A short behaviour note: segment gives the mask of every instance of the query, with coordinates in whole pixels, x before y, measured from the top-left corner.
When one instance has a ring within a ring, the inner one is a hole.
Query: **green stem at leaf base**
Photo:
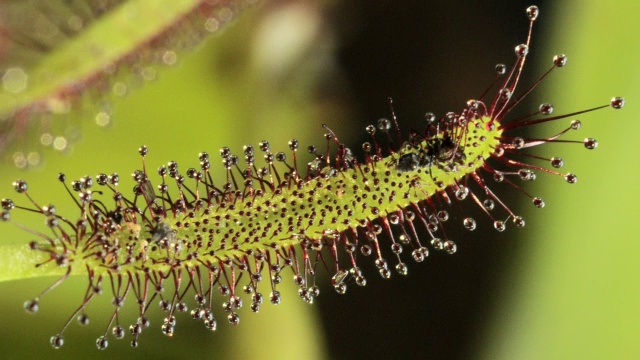
[[[51,276],[61,276],[68,270],[64,267],[57,267],[52,262],[39,267],[35,265],[43,263],[48,260],[45,253],[31,250],[27,244],[13,244],[0,246],[0,274],[0,282],[38,277]],[[73,271],[72,274],[77,273],[82,270],[81,267],[76,267],[78,271]]]

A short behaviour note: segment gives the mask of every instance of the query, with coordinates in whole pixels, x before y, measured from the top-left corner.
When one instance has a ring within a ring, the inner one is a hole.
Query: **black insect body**
[[[465,160],[465,156],[462,146],[453,141],[450,136],[446,135],[442,138],[436,138],[427,142],[426,148],[404,154],[397,161],[396,168],[400,173],[405,172],[414,171],[420,168],[427,168],[435,164],[444,169],[460,164]]]

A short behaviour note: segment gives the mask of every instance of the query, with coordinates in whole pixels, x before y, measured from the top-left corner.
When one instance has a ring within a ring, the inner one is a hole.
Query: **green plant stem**
[[[0,267],[2,270],[0,273],[0,282],[38,277],[63,275],[67,269],[63,267],[58,267],[51,263],[38,267],[34,264],[44,263],[47,259],[46,254],[40,251],[34,251],[30,249],[27,244],[13,244],[0,246]],[[72,271],[72,274],[77,274],[84,270],[82,266],[75,266]]]

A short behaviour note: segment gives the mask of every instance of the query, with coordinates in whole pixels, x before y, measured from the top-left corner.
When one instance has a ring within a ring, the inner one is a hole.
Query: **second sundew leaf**
[[[64,98],[88,85],[93,80],[100,77],[106,68],[134,56],[137,51],[142,51],[150,42],[163,36],[168,36],[167,31],[175,26],[202,2],[198,0],[182,0],[165,2],[148,0],[127,1],[93,24],[88,29],[43,58],[37,66],[30,71],[35,77],[35,81],[18,100],[18,107],[40,106],[55,111],[55,101],[60,98]]]
[[[227,22],[233,19],[239,11],[255,1],[249,0],[183,0],[167,1],[145,0],[105,2],[98,11],[95,4],[53,2],[46,5],[15,2],[2,5],[0,20],[0,36],[5,52],[0,54],[0,69],[3,75],[0,80],[4,91],[0,90],[0,117],[3,123],[2,138],[14,142],[11,132],[25,133],[24,127],[40,113],[63,114],[82,103],[78,99],[88,93],[96,99],[125,94],[129,80],[125,79],[119,90],[111,91],[113,83],[121,81],[123,77],[115,77],[118,72],[138,73],[145,80],[155,77],[154,64],[173,65],[176,61],[176,51],[193,46],[210,33],[216,32]],[[5,141],[0,141],[0,148],[7,147]]]

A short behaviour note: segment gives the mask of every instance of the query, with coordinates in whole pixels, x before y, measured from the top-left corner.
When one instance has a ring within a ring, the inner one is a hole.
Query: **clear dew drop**
[[[171,326],[175,326],[176,324],[176,320],[175,316],[171,315],[171,316],[164,318],[163,323]]]
[[[156,79],[157,75],[157,71],[154,67],[150,66],[146,66],[141,69],[139,75],[141,76],[143,80],[148,81],[152,81]]]
[[[436,120],[437,119],[435,114],[431,112],[426,112],[424,116],[425,120],[427,123],[427,124],[431,124],[435,122]]]
[[[564,166],[564,162],[562,158],[558,157],[552,157],[550,160],[551,166],[555,168],[561,168]]]
[[[598,143],[596,139],[592,138],[585,138],[584,143],[585,148],[590,150],[594,149],[598,147]]]
[[[517,137],[512,140],[512,143],[516,149],[519,149],[523,147],[526,143],[524,139],[520,137]]]
[[[581,127],[581,121],[579,120],[572,120],[570,124],[571,129],[575,130],[579,130]]]
[[[262,304],[264,302],[264,298],[262,294],[262,293],[257,292],[253,294],[252,295],[252,301],[256,303]]]
[[[101,350],[105,350],[108,346],[108,339],[104,336],[100,336],[96,341],[96,345],[97,349]]]
[[[522,58],[527,56],[529,49],[529,47],[525,44],[521,44],[515,47],[515,53],[518,58]]]
[[[184,301],[180,301],[176,306],[176,310],[179,312],[184,313],[188,311],[190,309]]]
[[[505,225],[504,221],[498,220],[496,221],[493,222],[494,227],[497,231],[502,232],[506,229],[506,225]]]
[[[500,63],[495,66],[495,70],[498,75],[504,75],[506,72],[506,65]]]
[[[534,197],[532,200],[533,203],[535,207],[540,208],[544,208],[545,204],[545,203],[542,199],[538,197]]]
[[[26,192],[28,188],[28,184],[23,180],[19,179],[13,182],[13,184],[14,190],[18,193],[22,193]]]
[[[105,127],[109,125],[111,122],[111,115],[105,111],[101,111],[96,114],[95,119],[96,124],[101,127]]]
[[[391,123],[388,119],[384,118],[382,118],[378,120],[377,126],[379,130],[383,132],[387,132],[391,127]]]
[[[297,274],[293,276],[294,283],[298,286],[301,286],[305,284],[304,279],[301,275]]]
[[[39,308],[39,303],[37,299],[32,299],[34,300],[29,300],[24,302],[23,306],[26,312],[29,313],[34,313],[38,312]]]
[[[301,287],[298,289],[298,293],[302,300],[309,304],[313,304],[314,300],[314,298],[310,293],[306,287]]]
[[[615,109],[621,109],[625,104],[625,99],[622,97],[615,97],[611,99],[610,105]]]
[[[511,98],[512,94],[510,90],[506,88],[504,88],[499,91],[499,95],[502,100],[505,101],[509,100]]]
[[[197,305],[202,306],[206,304],[206,298],[204,295],[200,294],[196,294],[194,297],[194,299]]]
[[[462,200],[466,199],[469,193],[469,191],[467,187],[461,186],[455,191],[455,195],[458,200]]]
[[[572,173],[568,173],[564,176],[567,183],[571,184],[575,184],[576,183],[578,179],[576,175]]]
[[[449,219],[449,215],[447,211],[445,210],[440,210],[439,212],[438,210],[437,216],[440,221],[445,222]]]
[[[209,17],[204,23],[204,28],[209,32],[214,32],[218,30],[220,25],[219,20],[213,17]]]
[[[554,109],[553,105],[549,103],[544,103],[539,106],[539,110],[541,114],[545,115],[549,115],[553,113]]]
[[[232,309],[241,309],[243,305],[243,302],[241,298],[237,296],[231,296],[229,300],[230,305]]]
[[[346,293],[347,288],[346,284],[342,283],[335,286],[334,287],[334,288],[337,293],[342,295]]]
[[[205,309],[204,319],[210,321],[215,320],[213,313],[211,309]]]
[[[219,150],[221,158],[228,158],[231,154],[231,150],[227,147],[223,147]]]
[[[472,217],[468,217],[463,220],[463,224],[466,229],[470,231],[471,231],[475,230],[477,225],[475,219],[471,218]]]
[[[515,216],[513,219],[515,226],[521,228],[525,226],[525,220],[520,216]]]
[[[166,336],[171,337],[174,335],[175,331],[175,327],[170,324],[166,323],[161,326],[161,332]]]
[[[78,324],[82,326],[86,326],[89,325],[90,321],[89,317],[85,314],[81,314],[77,316],[77,320]]]
[[[403,249],[402,245],[398,244],[399,243],[395,243],[391,245],[391,249],[394,254],[398,255],[402,253]]]
[[[419,263],[424,261],[424,257],[421,252],[417,249],[416,249],[412,251],[412,256],[415,262]]]
[[[113,84],[112,89],[113,93],[118,96],[123,97],[127,94],[129,90],[127,85],[123,82],[117,82]]]
[[[163,63],[168,66],[172,66],[176,64],[178,60],[178,57],[175,51],[171,50],[168,50],[163,53],[161,58]]]
[[[51,346],[55,349],[57,349],[61,348],[64,344],[64,339],[61,334],[56,334],[58,335],[53,336],[50,338],[50,342]]]
[[[371,125],[367,125],[365,129],[368,134],[370,135],[374,135],[376,131],[376,130],[375,126]]]
[[[495,207],[495,202],[491,199],[485,199],[483,202],[483,206],[485,209],[490,211],[494,209]]]
[[[442,250],[444,245],[443,244],[442,240],[438,238],[434,238],[431,240],[431,244],[434,249],[438,250]]]
[[[18,94],[24,91],[28,86],[28,80],[29,76],[22,68],[18,67],[13,67],[4,70],[1,80],[3,88],[6,91],[14,94]]]
[[[229,314],[227,318],[228,318],[229,323],[233,325],[238,325],[240,322],[240,318],[238,314],[236,313],[232,313],[230,314]]]
[[[408,268],[406,264],[401,262],[395,266],[397,272],[401,275],[406,276],[408,273]]]
[[[383,279],[390,279],[391,275],[391,271],[387,268],[382,268],[378,270],[380,274]]]
[[[553,59],[553,64],[557,67],[562,67],[566,65],[567,63],[567,56],[564,54],[557,54],[559,55],[555,55]]]
[[[443,244],[443,249],[449,254],[454,254],[457,250],[457,246],[454,242],[450,240],[446,240]]]
[[[281,275],[277,274],[275,274],[271,276],[271,279],[274,284],[280,284],[282,282],[282,278]]]
[[[190,313],[191,317],[195,320],[199,320],[203,318],[204,316],[204,310],[202,309],[192,309]]]
[[[210,330],[211,331],[216,331],[217,329],[217,321],[214,319],[207,319],[209,320],[205,320],[204,324],[206,329]]]
[[[539,15],[539,9],[537,6],[533,5],[531,6],[529,6],[526,10],[527,17],[532,21],[536,20]]]
[[[140,334],[142,331],[142,327],[140,324],[136,324],[134,325],[130,325],[129,328],[130,333],[135,336]]]
[[[113,336],[117,339],[121,339],[124,338],[125,334],[125,331],[123,327],[119,325],[112,327],[112,332]]]
[[[22,169],[26,168],[27,164],[27,161],[25,156],[24,153],[20,152],[15,152],[12,156],[14,163],[14,164],[17,168]]]
[[[411,239],[407,236],[405,234],[401,234],[399,237],[399,241],[403,244],[407,244],[406,245],[410,244]]]
[[[536,179],[536,175],[532,170],[528,169],[520,169],[519,171],[518,169],[518,174],[522,181],[532,181]]]
[[[345,250],[347,253],[351,253],[355,252],[356,248],[356,245],[352,243],[347,243],[345,246]]]
[[[15,208],[15,205],[11,199],[2,199],[0,202],[0,206],[3,210],[7,210],[7,211],[11,210]]]
[[[279,291],[272,291],[270,294],[270,299],[271,303],[275,305],[279,305],[281,302],[281,295]]]
[[[399,216],[396,214],[390,214],[388,217],[390,223],[394,225],[397,225],[399,222]]]
[[[261,304],[257,302],[252,302],[250,306],[251,311],[255,313],[257,313],[261,310],[260,309]]]
[[[386,260],[382,258],[380,258],[375,260],[375,264],[378,269],[387,269],[388,267]]]

